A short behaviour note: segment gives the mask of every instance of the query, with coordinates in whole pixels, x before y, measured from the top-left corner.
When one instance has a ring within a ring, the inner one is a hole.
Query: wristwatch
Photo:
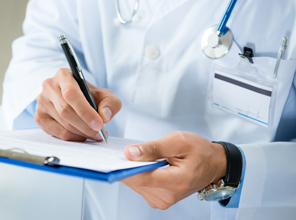
[[[240,186],[240,180],[242,172],[242,156],[240,150],[234,145],[230,143],[224,142],[217,142],[213,141],[213,143],[217,143],[222,145],[226,152],[227,164],[226,173],[225,177],[211,184],[203,189],[204,190],[199,191],[198,198],[199,200],[214,201],[218,201],[227,199],[231,197]]]

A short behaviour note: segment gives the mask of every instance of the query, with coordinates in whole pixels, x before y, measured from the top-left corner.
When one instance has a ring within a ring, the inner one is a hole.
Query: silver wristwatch
[[[240,151],[238,147],[230,143],[224,142],[212,142],[221,144],[224,148],[226,153],[227,163],[226,174],[224,178],[212,183],[200,191],[199,192],[198,197],[200,200],[213,201],[218,201],[227,199],[231,197],[240,186],[240,180],[242,172],[242,156]],[[229,201],[224,201],[227,202]]]
[[[209,186],[200,191],[199,190],[198,199],[200,200],[213,201],[217,201],[226,199],[231,197],[240,186],[240,184],[236,187],[229,186],[225,186],[224,180],[222,179],[221,179],[215,183],[210,184]]]

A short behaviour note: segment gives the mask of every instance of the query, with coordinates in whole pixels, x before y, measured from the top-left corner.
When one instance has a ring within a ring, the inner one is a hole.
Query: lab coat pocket
[[[232,142],[237,144],[270,142],[274,139],[275,133],[286,101],[292,84],[296,67],[296,60],[281,60],[277,77],[273,80],[273,75],[276,62],[276,58],[262,57],[253,58],[254,64],[250,64],[250,69],[243,74],[240,70],[240,60],[237,51],[239,51],[237,46],[234,42],[232,54],[218,61],[213,63],[213,70],[210,76],[205,112],[205,119],[208,125],[213,140],[220,140]]]

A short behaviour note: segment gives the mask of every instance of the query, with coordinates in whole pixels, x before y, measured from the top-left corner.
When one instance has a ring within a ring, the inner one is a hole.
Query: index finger
[[[74,110],[80,118],[94,130],[97,131],[101,130],[103,126],[103,121],[99,114],[90,104],[87,100],[80,88],[73,75],[70,69],[62,70],[64,71],[60,71],[59,76],[59,83],[61,90],[62,95],[65,100]]]

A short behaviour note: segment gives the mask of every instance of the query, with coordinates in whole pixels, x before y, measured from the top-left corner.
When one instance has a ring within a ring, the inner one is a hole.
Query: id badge
[[[214,65],[212,74],[211,87],[212,88],[211,95],[211,100],[213,107],[220,109],[243,119],[267,128],[271,125],[272,121],[273,107],[274,101],[274,93],[276,93],[276,85],[269,82],[265,79],[259,78],[255,70],[253,70],[253,74],[250,75],[250,71],[248,69],[248,75],[242,72],[242,68],[237,68],[233,70]]]

